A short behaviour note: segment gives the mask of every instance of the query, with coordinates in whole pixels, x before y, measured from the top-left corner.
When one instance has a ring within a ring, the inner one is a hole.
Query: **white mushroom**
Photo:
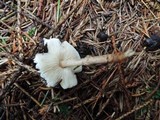
[[[66,41],[62,43],[61,43],[59,39],[53,38],[48,40],[44,38],[44,44],[47,44],[48,49],[48,53],[40,53],[36,54],[34,61],[36,64],[36,68],[39,69],[39,70],[41,77],[45,79],[48,87],[52,87],[56,86],[59,82],[63,89],[71,88],[72,87],[76,85],[77,85],[77,79],[74,73],[81,72],[82,70],[82,66],[73,66],[65,67],[61,66],[61,61],[74,60],[76,60],[75,61],[80,59],[80,57],[78,53],[73,46],[72,46],[67,42]]]
[[[48,49],[48,53],[40,53],[36,54],[34,61],[36,64],[36,68],[39,69],[39,70],[41,77],[45,79],[47,83],[47,86],[52,87],[56,86],[59,82],[63,89],[65,89],[73,87],[76,85],[77,85],[77,79],[75,74],[73,73],[81,72],[82,70],[82,65],[87,65],[101,63],[114,62],[131,56],[134,55],[135,52],[129,49],[129,50],[124,53],[119,54],[117,55],[113,54],[109,54],[100,56],[96,56],[94,57],[88,56],[82,59],[80,58],[79,54],[73,46],[71,45],[66,41],[65,41],[61,43],[59,39],[55,38],[47,39],[44,38],[44,44],[47,44]]]

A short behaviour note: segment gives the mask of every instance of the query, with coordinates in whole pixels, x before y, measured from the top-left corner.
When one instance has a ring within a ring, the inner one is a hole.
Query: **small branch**
[[[154,14],[146,3],[142,0],[141,0],[144,5],[150,12],[153,16],[155,18],[157,18],[155,14]]]
[[[26,89],[24,89],[16,83],[13,84],[18,88],[29,97],[40,107],[41,107],[41,104],[33,97],[26,91],[24,90]]]
[[[0,54],[5,56],[5,58],[6,56],[5,61],[9,62],[7,61],[10,61],[17,64],[19,66],[23,68],[36,75],[39,75],[38,71],[30,66],[26,64],[24,64],[24,63],[19,61],[15,56],[10,54],[11,53],[0,52]],[[0,62],[1,64],[1,60]],[[8,57],[8,58],[7,59],[7,57]]]
[[[53,107],[54,106],[65,103],[72,101],[77,100],[77,97],[72,97],[74,98],[68,98],[70,99],[63,100],[59,102],[53,103]]]
[[[77,104],[78,105],[73,106],[73,110],[74,110],[82,106],[82,103],[84,105],[93,101],[97,98],[95,97],[91,97],[91,98],[86,100],[82,102]]]
[[[157,76],[156,74],[157,78],[156,79],[158,82],[157,86],[155,88],[144,100],[148,100],[149,99],[156,93],[160,86],[160,75],[159,68],[158,66],[157,68],[158,64],[155,69]]]
[[[0,104],[2,102],[4,98],[8,95],[13,87],[13,85],[17,80],[21,74],[22,70],[21,72],[21,68],[20,68],[16,70],[14,74],[13,72],[13,76],[11,77],[11,81],[10,82],[5,88],[1,90],[2,92],[2,94],[0,96]]]
[[[36,70],[30,66],[25,64],[24,64],[16,59],[17,60],[12,59],[13,62],[17,64],[23,68],[24,68],[34,74],[38,75],[40,73],[36,72],[38,71]]]
[[[117,84],[111,93],[106,101],[102,106],[100,110],[97,114],[96,116],[99,116],[105,108],[111,99],[115,92],[117,88]]]
[[[21,11],[21,1],[19,0],[17,0],[17,28],[16,26],[17,32],[17,34],[18,38],[17,36],[18,44],[18,48],[20,52],[22,49],[22,41],[20,33],[21,33],[21,13],[20,15]]]
[[[51,26],[53,25],[50,25],[44,22],[40,19],[34,15],[29,11],[24,8],[22,8],[25,12],[22,11],[21,14],[39,23],[49,28],[49,29],[53,29],[55,28]],[[25,13],[26,11],[27,13],[28,14]]]
[[[71,16],[74,11],[75,13],[75,11],[81,3],[83,0],[80,0],[74,8],[70,11],[68,15],[63,18],[63,19],[58,22],[57,26],[49,31],[48,34],[47,33],[44,37],[48,38],[49,37],[53,34],[53,31],[54,33],[57,29],[58,27],[59,29],[59,25],[60,26]]]
[[[28,11],[24,8],[21,8],[29,14],[24,13],[26,12],[21,11],[20,14],[21,14],[39,23],[49,28],[49,29],[53,29],[55,28],[50,25],[44,22],[40,19],[32,14],[32,13]],[[14,11],[16,11],[16,10],[17,9],[13,8],[0,0],[0,4],[7,6],[8,8]],[[0,18],[1,20],[1,16]],[[18,12],[19,11],[17,11],[17,12]]]
[[[150,100],[139,106],[128,112],[119,117],[120,118],[114,119],[117,120],[121,120],[134,112],[139,110],[146,106],[147,106],[153,102],[152,98],[151,100]]]
[[[21,17],[20,12],[21,14],[21,1],[19,0],[17,0],[17,26],[18,38],[20,38],[21,24],[21,20],[20,22]]]

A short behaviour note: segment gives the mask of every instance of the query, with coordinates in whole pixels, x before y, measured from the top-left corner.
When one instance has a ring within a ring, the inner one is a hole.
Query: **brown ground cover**
[[[15,0],[1,0],[0,3],[0,120],[58,120],[102,120],[160,120],[160,114],[160,54],[159,45],[152,47],[156,49],[148,50],[151,46],[144,47],[145,40],[153,35],[160,36],[160,3],[156,0],[70,0]],[[117,54],[125,51],[130,48],[136,51],[136,55],[125,60],[114,63],[100,64],[87,66],[83,66],[83,71],[77,74],[78,81],[78,85],[70,89],[64,90],[59,86],[52,88],[46,87],[45,83],[35,68],[33,61],[35,54],[41,52],[47,52],[46,46],[43,46],[43,39],[44,38],[56,37],[69,42],[75,47],[82,57],[89,55],[95,56],[113,53]]]

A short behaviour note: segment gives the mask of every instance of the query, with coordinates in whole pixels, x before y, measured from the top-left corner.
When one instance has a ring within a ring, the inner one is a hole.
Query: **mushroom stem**
[[[62,67],[77,66],[85,65],[89,65],[93,64],[102,63],[115,62],[120,61],[135,54],[136,53],[132,50],[130,49],[126,51],[127,52],[116,54],[109,54],[100,56],[96,56],[92,57],[93,56],[88,56],[79,60],[73,60],[61,61],[61,63],[60,63]]]

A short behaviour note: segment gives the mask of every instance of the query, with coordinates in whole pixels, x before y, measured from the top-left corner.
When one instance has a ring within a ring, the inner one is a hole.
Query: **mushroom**
[[[61,87],[64,89],[71,88],[77,85],[77,79],[75,73],[81,72],[82,70],[82,65],[87,65],[101,63],[113,62],[118,61],[131,56],[134,55],[135,52],[129,49],[129,50],[124,53],[118,54],[119,55],[113,54],[109,54],[100,56],[96,56],[92,57],[93,56],[88,56],[84,58],[81,59],[79,54],[74,47],[67,42],[68,41],[60,42],[60,40],[56,38],[47,39],[43,38],[45,46],[47,44],[48,49],[48,53],[37,53],[34,59],[34,61],[36,64],[36,68],[39,69],[40,75],[41,77],[45,79],[48,87],[53,87],[60,83]]]
[[[79,67],[74,66],[70,66],[66,67],[61,66],[61,61],[73,60],[75,61],[80,59],[80,57],[78,53],[74,47],[70,45],[67,41],[64,41],[62,44],[59,39],[55,38],[49,39],[50,40],[43,38],[45,46],[47,44],[48,49],[48,53],[39,53],[35,55],[34,61],[36,64],[36,68],[39,69],[39,70],[41,77],[45,79],[48,87],[52,87],[56,86],[59,82],[63,89],[71,88],[72,87],[76,85],[77,85],[77,79],[74,73],[81,72],[82,70],[82,66],[77,66]]]

